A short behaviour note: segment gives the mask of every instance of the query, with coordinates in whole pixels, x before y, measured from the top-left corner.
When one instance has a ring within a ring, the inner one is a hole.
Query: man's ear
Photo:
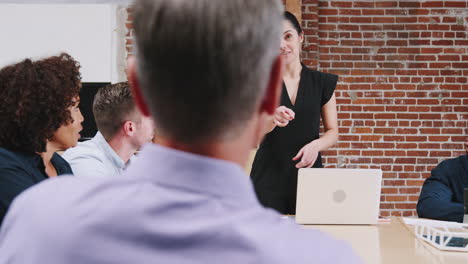
[[[127,60],[127,77],[132,93],[136,106],[139,110],[144,116],[148,117],[150,116],[150,112],[148,106],[145,101],[141,89],[138,78],[137,79],[136,63],[136,59],[134,56],[130,56]]]
[[[282,82],[283,62],[281,56],[278,56],[275,60],[272,67],[270,74],[269,80],[265,94],[262,101],[260,111],[265,112],[270,115],[273,115],[276,109],[279,105],[280,96],[281,94]]]
[[[135,133],[136,127],[134,122],[130,121],[126,120],[128,121],[125,121],[122,127],[124,133],[128,136],[133,136]]]

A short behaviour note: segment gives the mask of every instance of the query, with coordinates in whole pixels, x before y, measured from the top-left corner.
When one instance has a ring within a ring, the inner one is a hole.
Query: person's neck
[[[55,145],[53,142],[47,142],[46,147],[46,151],[38,154],[42,157],[42,158],[45,164],[45,165],[50,163],[53,155],[55,155],[53,154],[61,149]]]
[[[114,151],[122,160],[125,164],[129,161],[129,160],[135,153],[138,150],[136,146],[130,142],[129,142],[128,138],[125,138],[125,136],[121,136],[117,135],[113,137],[108,141],[106,140],[109,145]]]
[[[285,64],[283,74],[283,78],[292,79],[299,78],[301,73],[302,67],[300,60],[298,59],[291,63],[287,64]]]
[[[236,138],[222,141],[201,142],[195,143],[183,143],[173,138],[161,136],[158,137],[157,144],[170,148],[218,159],[232,162],[242,167],[246,165],[247,160],[249,156],[249,153],[258,142],[258,141],[254,134],[248,132],[248,127],[242,135]]]
[[[51,160],[55,152],[59,151],[60,149],[51,142],[48,142],[46,146],[46,151],[41,153],[38,153],[41,157],[43,161],[44,166],[46,171],[46,173],[49,177],[56,176],[57,173],[54,166],[53,165]]]

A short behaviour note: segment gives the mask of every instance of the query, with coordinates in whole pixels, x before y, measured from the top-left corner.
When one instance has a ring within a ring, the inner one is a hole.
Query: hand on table
[[[313,142],[307,144],[303,147],[301,148],[297,154],[297,155],[292,159],[296,161],[300,159],[300,161],[296,164],[296,168],[309,168],[313,166],[318,156],[319,151],[319,147],[317,143],[315,141],[311,141]]]
[[[281,107],[276,108],[273,121],[274,122],[276,126],[283,127],[285,127],[289,122],[290,121],[294,119],[295,115],[294,111],[284,106],[279,106]]]

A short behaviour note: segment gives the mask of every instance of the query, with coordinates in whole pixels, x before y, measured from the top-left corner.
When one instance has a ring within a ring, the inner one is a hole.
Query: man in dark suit
[[[463,155],[462,156],[441,162],[437,167],[432,170],[431,175],[424,183],[417,205],[417,212],[419,217],[439,220],[450,221],[463,222],[464,214],[464,188],[468,188],[468,155]],[[465,148],[468,154],[468,140],[465,144]]]

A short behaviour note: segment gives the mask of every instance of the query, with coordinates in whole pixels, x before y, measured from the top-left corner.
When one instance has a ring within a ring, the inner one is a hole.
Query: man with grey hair
[[[282,7],[279,0],[138,0],[134,6],[134,22],[137,50],[137,59],[129,63],[128,72],[137,104],[145,115],[152,116],[155,121],[159,145],[146,145],[135,163],[128,168],[122,177],[109,180],[102,180],[71,177],[49,181],[27,191],[15,201],[0,232],[0,263],[191,263],[360,263],[360,259],[354,254],[349,246],[319,231],[302,229],[289,220],[285,220],[275,211],[262,207],[257,201],[252,185],[243,168],[249,152],[261,139],[267,122],[278,105],[281,81],[281,60],[279,56],[280,31],[282,20]]]

